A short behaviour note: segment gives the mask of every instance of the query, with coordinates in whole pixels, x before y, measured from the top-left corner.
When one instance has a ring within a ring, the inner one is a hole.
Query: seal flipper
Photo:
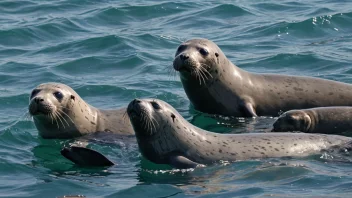
[[[192,161],[185,157],[180,155],[171,155],[169,158],[169,164],[176,168],[183,169],[192,168],[196,168],[198,166],[205,166]]]
[[[81,166],[111,166],[115,164],[112,162],[103,155],[100,153],[91,149],[86,148],[77,146],[73,146],[69,147],[65,147],[61,150],[61,154],[66,158],[78,165]]]
[[[247,116],[256,117],[258,117],[258,115],[257,115],[253,106],[250,102],[245,102],[243,105],[244,114]]]

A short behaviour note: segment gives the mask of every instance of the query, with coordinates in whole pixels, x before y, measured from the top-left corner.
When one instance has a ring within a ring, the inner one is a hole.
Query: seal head
[[[244,94],[240,94],[244,88],[240,86],[240,88],[235,90],[231,88],[237,83],[242,86],[244,80],[249,81],[245,83],[252,84],[251,79],[247,77],[247,72],[244,71],[234,66],[227,58],[218,46],[212,41],[205,39],[192,39],[181,44],[177,49],[173,63],[173,68],[180,73],[180,78],[186,93],[191,102],[197,110],[212,114],[231,115],[236,114],[244,116],[258,116],[254,111],[255,103],[251,98]]]
[[[127,111],[136,134],[138,144],[142,155],[152,162],[159,164],[170,164],[178,168],[192,168],[200,165],[190,160],[186,157],[184,151],[187,146],[183,144],[183,141],[176,141],[177,137],[176,133],[181,130],[180,126],[183,124],[178,125],[177,123],[184,120],[183,119],[171,105],[160,100],[154,99],[134,99],[128,106]],[[180,121],[179,118],[182,118]]]
[[[213,75],[212,73],[220,69],[218,64],[219,60],[220,52],[222,56],[223,55],[221,51],[215,43],[207,41],[207,42],[203,39],[195,39],[181,44],[178,48],[176,52],[175,57],[173,64],[174,69],[180,72],[181,78],[183,77],[186,79],[192,78],[194,80],[198,81],[200,86],[205,85],[213,80]]]
[[[29,113],[33,118],[35,124],[41,137],[46,138],[60,138],[64,139],[77,137],[94,131],[98,131],[97,126],[97,110],[93,107],[84,102],[76,92],[70,87],[64,84],[58,83],[45,83],[37,86],[31,93],[29,99]]]
[[[46,138],[57,138],[61,139],[72,138],[98,132],[106,132],[121,135],[133,135],[134,133],[132,126],[128,119],[125,120],[126,108],[106,110],[96,108],[90,105],[86,102],[70,87],[64,84],[58,83],[45,83],[36,87],[32,92],[29,98],[29,113],[33,118],[35,124],[41,137]]]
[[[281,132],[285,131],[292,132],[296,131],[305,132],[309,132],[312,124],[312,120],[310,116],[305,112],[300,110],[294,110],[283,113],[278,119],[277,119],[273,125],[272,133],[273,132]]]
[[[29,113],[33,118],[35,124],[39,131],[39,135],[45,138],[69,138],[81,136],[77,129],[74,123],[73,119],[74,119],[70,109],[71,109],[74,104],[75,100],[78,100],[76,92],[69,87],[63,84],[57,83],[45,83],[37,86],[31,93],[29,100]]]

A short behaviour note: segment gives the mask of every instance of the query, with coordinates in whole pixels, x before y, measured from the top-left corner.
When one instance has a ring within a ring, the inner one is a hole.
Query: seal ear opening
[[[215,54],[217,61],[218,65],[220,63],[219,58],[219,54],[216,52]]]
[[[173,120],[174,123],[176,116],[172,113],[171,112],[171,117]]]

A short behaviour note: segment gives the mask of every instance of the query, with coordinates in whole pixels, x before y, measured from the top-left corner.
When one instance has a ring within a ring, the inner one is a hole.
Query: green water
[[[116,140],[95,142],[89,146],[102,152],[119,165],[109,168],[86,169],[75,166],[59,154],[60,148],[70,142],[62,140],[44,140],[39,137],[32,121],[26,116],[29,94],[36,85],[50,81],[62,82],[72,87],[88,102],[96,107],[108,109],[124,107],[134,98],[154,97],[164,100],[171,104],[190,122],[205,129],[223,133],[264,132],[269,130],[274,118],[241,119],[215,118],[195,111],[186,96],[178,77],[169,72],[177,46],[184,40],[197,37],[207,38],[216,42],[232,62],[248,71],[312,76],[352,83],[352,2],[334,0],[284,1],[209,1],[158,1],[62,0],[58,1],[38,0],[24,0],[20,1],[2,0],[0,4],[0,191],[0,197],[58,197],[66,195],[84,195],[88,197],[255,197],[352,197],[352,164],[331,159],[322,159],[318,156],[306,159],[267,159],[259,161],[244,161],[228,165],[222,164],[187,172],[172,170],[168,167],[157,166],[141,158],[136,143]]]

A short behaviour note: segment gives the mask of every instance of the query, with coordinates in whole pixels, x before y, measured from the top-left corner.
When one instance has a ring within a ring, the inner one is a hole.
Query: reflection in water
[[[143,168],[138,170],[138,180],[140,184],[168,184],[180,189],[184,195],[192,195],[233,196],[245,196],[249,194],[266,196],[273,194],[272,196],[285,197],[285,191],[278,190],[270,194],[266,194],[265,189],[269,189],[277,187],[284,188],[291,188],[300,191],[302,190],[302,184],[311,181],[311,175],[317,175],[323,186],[331,183],[324,179],[329,175],[330,180],[337,180],[349,173],[338,171],[330,171],[340,166],[349,166],[352,164],[345,160],[343,164],[341,161],[336,162],[332,159],[336,159],[338,153],[329,154],[331,157],[327,159],[321,158],[322,155],[313,156],[301,158],[279,158],[244,161],[240,161],[232,163],[216,164],[203,168],[190,169],[186,170],[170,169],[172,167],[156,165],[144,159],[141,160],[141,167]],[[311,183],[307,185],[316,186]]]
[[[195,125],[203,129],[210,131],[222,133],[248,133],[252,132],[255,133],[270,132],[272,129],[272,124],[275,122],[276,118],[270,117],[259,117],[253,118],[235,117],[231,117],[215,115],[211,115],[203,113],[199,113],[194,115],[190,122]]]

